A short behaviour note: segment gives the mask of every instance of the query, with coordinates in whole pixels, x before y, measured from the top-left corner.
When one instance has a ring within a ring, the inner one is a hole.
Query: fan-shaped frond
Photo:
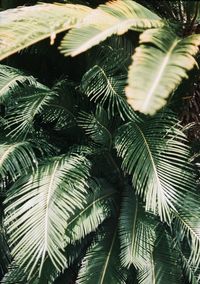
[[[137,124],[133,122],[128,123],[119,128],[115,141],[115,146],[119,156],[123,158],[122,167],[124,171],[132,175],[132,182],[138,194],[143,197],[146,203],[146,210],[160,215],[161,220],[169,221],[171,218],[171,209],[176,210],[175,206],[181,205],[184,198],[184,194],[195,188],[195,182],[192,168],[188,162],[189,156],[189,152],[185,137],[180,128],[176,119],[172,114],[167,112],[159,114],[153,118]]]
[[[8,97],[15,92],[16,92],[16,89],[19,85],[19,83],[22,84],[26,83],[31,84],[35,84],[35,79],[31,76],[27,76],[21,71],[15,68],[10,67],[5,65],[0,65],[0,102],[4,102],[7,98]]]
[[[119,267],[120,267],[118,255],[119,251],[119,243],[117,233],[117,225],[115,229],[114,226],[111,231],[109,228],[109,232],[106,233],[105,236],[101,236],[99,240],[92,245],[87,252],[82,262],[81,268],[78,275],[77,284],[91,284],[95,283],[104,284],[110,283],[111,284],[120,284],[125,283],[124,275],[120,271]]]
[[[23,269],[28,270],[30,277],[39,265],[39,274],[40,274],[47,254],[58,271],[64,268],[66,264],[66,260],[63,254],[65,242],[64,237],[68,218],[74,213],[76,209],[84,207],[84,197],[87,193],[86,187],[89,174],[90,163],[85,157],[74,153],[70,155],[62,155],[46,161],[43,165],[39,167],[36,173],[29,177],[23,177],[16,183],[12,187],[9,191],[6,201],[6,218],[5,223],[9,236],[10,234],[9,242],[13,246],[12,254],[15,258],[16,263]]]
[[[101,145],[106,146],[110,149],[112,146],[112,136],[110,132],[107,127],[108,127],[108,117],[106,112],[102,107],[98,106],[96,110],[95,114],[89,114],[85,112],[80,112],[78,118],[78,125],[84,129],[86,134],[89,135],[92,140],[96,143]]]
[[[122,205],[120,217],[119,232],[120,236],[121,250],[121,261],[124,267],[128,267],[132,264],[137,268],[141,268],[145,266],[150,261],[152,252],[154,247],[155,235],[154,228],[156,224],[153,223],[153,219],[145,213],[134,192],[133,188],[126,188]]]
[[[74,56],[85,51],[90,48],[98,44],[102,41],[114,34],[122,35],[130,29],[140,31],[149,28],[153,28],[162,26],[163,24],[158,16],[149,10],[142,6],[136,2],[128,0],[118,0],[116,1],[109,2],[104,5],[101,5],[90,13],[74,28],[63,38],[60,48],[62,53],[67,56],[68,55]]]
[[[41,84],[37,88],[33,87],[27,87],[25,90],[25,95],[19,98],[16,104],[13,109],[9,111],[7,122],[7,127],[9,131],[9,135],[13,137],[21,136],[26,137],[27,134],[33,130],[33,125],[35,117],[43,111],[44,107],[48,105],[54,98],[57,94]]]
[[[18,142],[11,144],[0,144],[0,178],[5,179],[8,174],[10,179],[11,177],[12,181],[14,181],[21,175],[25,174],[31,168],[33,169],[37,164],[37,160],[32,147],[31,143],[27,141],[21,141],[23,142]]]
[[[33,44],[46,38],[50,37],[50,43],[53,44],[56,36],[56,34],[66,31],[73,26],[76,22],[81,20],[87,13],[91,11],[91,8],[82,5],[64,4],[39,4],[34,6],[28,7],[20,7],[15,9],[11,9],[1,12],[1,21],[0,36],[1,40],[0,51],[0,60],[1,60]]]
[[[98,102],[101,106],[106,108],[108,112],[109,117],[119,114],[122,119],[128,118],[133,119],[137,116],[135,114],[126,101],[124,89],[125,89],[127,78],[127,69],[126,71],[127,60],[130,55],[130,46],[126,40],[126,43],[119,46],[114,47],[110,46],[105,46],[101,48],[99,54],[95,53],[95,57],[93,61],[93,65],[84,75],[81,82],[81,89],[83,93],[87,95],[90,99],[96,103]]]
[[[182,39],[177,36],[171,31],[162,27],[161,29],[151,29],[146,31],[140,35],[140,46],[136,50],[132,58],[133,62],[129,69],[128,80],[128,85],[126,88],[126,95],[129,103],[133,108],[134,110],[138,110],[146,114],[153,114],[162,107],[164,106],[168,97],[175,89],[179,85],[183,78],[187,78],[187,71],[192,69],[196,62],[193,56],[197,54],[198,50],[198,46],[200,43],[200,35],[193,35]]]
[[[138,283],[141,284],[181,284],[183,283],[181,267],[179,261],[179,256],[176,250],[172,248],[171,244],[172,240],[166,231],[160,238],[153,253],[151,261],[147,267],[138,273]]]
[[[77,209],[74,215],[72,215],[68,221],[66,235],[66,239],[67,243],[74,242],[75,240],[79,240],[84,237],[88,234],[96,230],[99,225],[107,218],[110,217],[112,208],[111,202],[117,192],[114,188],[109,185],[104,181],[100,183],[94,182],[90,185],[91,191],[87,193],[86,203],[83,208]]]

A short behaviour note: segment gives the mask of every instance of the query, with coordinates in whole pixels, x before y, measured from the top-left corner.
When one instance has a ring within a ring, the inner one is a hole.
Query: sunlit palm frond
[[[70,243],[85,237],[88,234],[95,231],[102,222],[107,218],[111,216],[112,208],[112,200],[116,194],[116,190],[104,181],[101,181],[101,183],[93,182],[90,185],[91,191],[88,192],[85,202],[84,208],[78,209],[76,210],[75,214],[72,215],[68,221],[66,233],[66,239],[67,243]]]
[[[19,83],[22,84],[26,84],[24,83],[31,84],[35,84],[35,80],[32,76],[28,76],[24,74],[21,70],[4,65],[0,65],[0,102],[4,102],[9,96],[13,94],[17,91],[17,87],[19,87]]]
[[[88,96],[90,100],[100,104],[101,106],[106,108],[108,112],[109,117],[119,114],[122,119],[129,118],[133,120],[136,116],[134,112],[128,104],[125,97],[125,89],[127,78],[127,60],[130,55],[130,46],[127,47],[122,44],[116,47],[109,46],[105,46],[101,48],[99,54],[95,56],[94,60],[92,61],[93,65],[84,75],[81,82],[81,91]]]
[[[31,143],[27,141],[22,141],[24,142],[16,142],[12,144],[0,144],[0,177],[5,180],[8,174],[9,178],[13,181],[14,181],[21,175],[25,174],[30,168],[33,169],[37,164],[37,160],[32,147]]]
[[[66,264],[66,260],[63,253],[65,244],[64,237],[68,219],[77,208],[83,208],[84,204],[84,197],[87,193],[86,187],[89,174],[90,163],[85,157],[74,153],[70,155],[62,155],[48,160],[38,168],[37,172],[29,177],[23,177],[10,188],[6,201],[6,218],[5,223],[9,236],[9,244],[14,246],[12,252],[16,262],[21,268],[27,270],[30,277],[35,271],[39,266],[39,274],[40,274],[47,254],[58,271],[64,268]]]
[[[116,0],[118,1],[109,2],[103,5],[101,5],[90,13],[74,28],[63,38],[60,48],[62,53],[67,56],[68,55],[74,56],[85,51],[90,48],[98,44],[102,41],[114,34],[122,35],[130,29],[140,31],[149,28],[153,28],[162,26],[163,24],[160,18],[155,14],[149,10],[142,6],[136,2],[128,0]]]
[[[158,214],[162,220],[169,221],[171,218],[171,210],[176,210],[176,206],[181,206],[185,193],[190,191],[195,188],[195,180],[193,174],[193,170],[189,162],[189,150],[186,141],[185,136],[182,132],[178,122],[172,114],[167,112],[160,113],[156,116],[141,123],[130,122],[124,125],[119,129],[115,139],[115,146],[120,157],[122,157],[122,169],[132,176],[132,182],[138,194],[145,200],[146,205],[145,210]]]
[[[120,270],[120,265],[118,256],[119,250],[119,242],[117,232],[117,226],[115,229],[113,226],[113,229],[105,234],[105,235],[100,237],[100,239],[91,246],[86,253],[81,266],[78,276],[77,283],[80,284],[89,284],[98,283],[105,284],[109,283],[114,284],[120,284],[124,283],[125,284],[125,280],[124,275]]]
[[[120,218],[119,230],[121,247],[121,261],[123,266],[128,267],[132,264],[137,268],[141,269],[141,268],[146,266],[150,262],[152,252],[154,247],[156,222],[154,223],[150,216],[145,212],[141,205],[132,188],[126,188],[124,194],[124,198],[122,204]]]
[[[133,62],[129,69],[128,80],[128,85],[126,88],[126,92],[127,100],[134,110],[138,110],[146,114],[153,114],[166,104],[166,100],[169,96],[181,82],[183,78],[188,78],[187,72],[193,68],[196,62],[193,56],[196,55],[199,49],[200,39],[200,35],[194,35],[181,39],[173,32],[165,28],[160,29],[151,29],[146,31],[140,35],[140,46],[136,50],[132,58]]]
[[[24,90],[25,94],[23,96],[19,97],[17,101],[15,106],[11,109],[9,109],[7,123],[7,127],[9,134],[13,137],[17,137],[19,136],[26,137],[29,132],[33,131],[33,126],[34,120],[37,115],[41,114],[44,109],[44,107],[48,105],[54,98],[57,94],[41,84],[38,84],[38,87],[28,87]]]
[[[92,10],[89,7],[81,5],[65,4],[39,4],[34,6],[28,7],[22,7],[11,9],[1,12],[1,19],[0,36],[1,40],[0,51],[0,60],[4,59],[10,55],[19,51],[33,44],[46,38],[50,37],[50,43],[53,44],[57,34],[66,31],[70,28],[79,20]]]

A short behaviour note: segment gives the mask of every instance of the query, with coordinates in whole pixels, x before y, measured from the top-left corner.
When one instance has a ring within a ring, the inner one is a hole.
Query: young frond
[[[70,31],[62,40],[60,48],[62,53],[67,56],[68,55],[74,56],[83,52],[98,44],[103,41],[107,38],[114,34],[121,35],[125,33],[130,29],[134,30],[139,31],[150,28],[157,28],[162,26],[163,24],[160,18],[155,14],[149,10],[142,6],[136,2],[128,0],[116,0],[105,4],[100,6],[92,11],[87,15],[73,28]]]
[[[149,263],[154,246],[155,238],[155,232],[156,222],[154,223],[144,210],[134,192],[133,188],[130,187],[125,189],[124,195],[121,208],[120,220],[119,227],[120,243],[121,247],[121,262],[123,266],[128,267],[132,264],[137,268],[141,269],[145,267]]]
[[[50,37],[50,44],[53,44],[55,40],[57,34],[66,31],[73,26],[76,22],[81,20],[87,13],[91,11],[91,8],[82,5],[64,4],[43,4],[27,7],[20,7],[13,9],[11,9],[1,12],[1,23],[0,36],[1,40],[0,53],[0,60],[1,60],[25,48],[46,38]]]
[[[152,115],[166,104],[166,100],[181,82],[183,78],[188,78],[187,72],[193,68],[196,62],[193,56],[196,55],[199,49],[198,47],[200,43],[200,35],[194,35],[181,39],[173,32],[165,28],[159,29],[151,29],[146,31],[140,35],[140,46],[136,48],[136,50],[132,58],[133,62],[129,69],[128,80],[128,85],[126,88],[126,95],[128,102],[133,108],[134,110],[138,110],[146,114],[150,114]]]
[[[151,119],[140,123],[130,122],[124,125],[119,129],[115,139],[115,145],[118,154],[122,159],[122,169],[132,176],[132,182],[137,193],[146,201],[145,210],[158,214],[162,220],[167,222],[171,220],[171,210],[176,210],[176,206],[181,206],[185,194],[195,188],[195,181],[192,167],[189,163],[189,150],[186,144],[185,136],[182,132],[178,123],[174,116],[168,112],[160,113]]]
[[[18,91],[19,83],[21,84],[25,84],[25,83],[34,85],[36,82],[36,81],[32,76],[28,76],[26,75],[21,71],[15,68],[0,64],[0,103],[4,102],[11,96]]]
[[[26,177],[21,177],[11,188],[8,193],[6,201],[6,214],[5,225],[9,236],[9,244],[13,247],[12,254],[17,265],[28,271],[29,279],[39,266],[39,276],[41,273],[46,256],[50,258],[57,271],[61,271],[66,265],[66,259],[63,253],[65,244],[64,239],[68,219],[75,211],[78,207],[80,209],[84,207],[84,201],[87,194],[87,180],[89,176],[90,162],[83,156],[75,154],[63,155],[46,160],[39,168],[36,173]]]

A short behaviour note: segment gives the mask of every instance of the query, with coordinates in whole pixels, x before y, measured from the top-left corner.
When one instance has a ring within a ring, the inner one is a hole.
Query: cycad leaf
[[[118,1],[109,2],[104,5],[100,5],[97,9],[94,10],[88,15],[74,28],[63,38],[60,48],[62,53],[63,53],[67,56],[68,55],[74,56],[81,53],[105,40],[105,39],[114,34],[122,35],[130,29],[137,30],[143,30],[149,28],[153,28],[162,26],[163,24],[158,16],[144,7],[137,3],[133,1],[127,0],[116,0]]]
[[[74,215],[72,215],[68,221],[66,235],[66,239],[67,243],[74,242],[75,240],[79,240],[84,237],[88,234],[96,230],[99,225],[107,218],[110,217],[112,208],[111,202],[117,191],[105,182],[98,183],[93,181],[90,185],[91,191],[87,193],[87,198],[85,198],[85,203],[84,208],[77,209]]]
[[[150,261],[155,239],[155,235],[154,228],[157,223],[153,224],[153,219],[151,220],[140,204],[132,188],[126,188],[122,205],[120,217],[119,232],[120,236],[121,250],[121,261],[123,266],[128,267],[132,264],[137,268],[141,268],[145,266]]]
[[[30,142],[24,141],[22,142],[18,142],[11,144],[0,144],[0,178],[5,179],[8,174],[10,178],[14,181],[21,175],[26,174],[29,169],[35,167],[37,164],[37,160],[35,156],[35,155]]]
[[[187,71],[192,69],[196,62],[193,56],[199,51],[198,46],[200,43],[200,35],[194,35],[181,39],[172,32],[167,29],[162,28],[160,29],[151,29],[146,31],[140,35],[140,46],[136,50],[132,58],[133,62],[129,69],[128,80],[128,85],[126,88],[126,95],[129,103],[133,108],[134,110],[138,110],[146,114],[153,114],[162,107],[164,106],[168,97],[175,89],[179,85],[183,78],[187,78]]]
[[[183,204],[184,196],[186,192],[190,192],[191,188],[195,188],[195,182],[192,168],[188,162],[189,156],[189,150],[186,144],[185,137],[176,119],[172,114],[167,112],[161,113],[151,119],[137,124],[133,122],[128,123],[119,128],[115,141],[116,148],[119,156],[123,158],[122,165],[123,170],[131,174],[133,185],[139,195],[142,196],[146,203],[146,210],[158,214],[162,220],[169,221],[171,218],[171,209],[176,210],[176,206]]]
[[[19,70],[8,66],[2,65],[0,65],[0,102],[4,102],[7,98],[8,97],[15,92],[16,92],[16,88],[20,85],[18,83],[24,84],[25,83],[33,84],[35,83],[35,79],[31,76],[26,76],[23,72]]]
[[[66,264],[66,260],[63,254],[64,246],[64,240],[65,230],[67,226],[67,220],[72,213],[78,208],[84,207],[83,201],[87,191],[86,190],[87,180],[89,173],[90,164],[86,157],[74,154],[68,155],[61,155],[45,162],[44,165],[39,167],[37,172],[29,178],[21,178],[18,182],[13,185],[8,194],[6,201],[7,204],[5,225],[10,236],[9,243],[14,246],[12,253],[15,258],[16,263],[22,268],[29,272],[29,278],[35,270],[39,267],[39,274],[40,274],[47,254],[58,271],[64,268]]]
[[[182,273],[179,261],[179,256],[176,250],[172,246],[172,240],[168,234],[163,232],[163,233],[157,244],[152,257],[151,261],[147,267],[139,271],[138,276],[138,283],[141,284],[183,284]]]
[[[78,120],[78,125],[84,129],[86,134],[89,135],[94,142],[103,146],[107,146],[110,149],[112,145],[112,136],[110,132],[107,127],[108,127],[108,117],[106,112],[102,107],[98,106],[96,110],[95,114],[90,114],[83,112],[79,113]]]
[[[111,230],[111,232],[109,227],[109,232],[99,240],[90,247],[85,256],[82,263],[81,268],[78,275],[77,283],[80,284],[94,284],[92,283],[105,284],[109,283],[112,284],[121,284],[126,282],[123,275],[119,269],[119,261],[118,257],[119,249],[119,245],[117,233],[117,228]]]
[[[36,116],[37,115],[41,114],[45,107],[54,99],[57,94],[41,84],[37,87],[27,87],[24,91],[26,94],[19,98],[16,104],[13,109],[9,110],[7,122],[7,128],[10,130],[9,133],[12,137],[16,137],[21,136],[26,137],[28,133],[33,130],[33,123]]]
[[[37,42],[46,38],[50,37],[51,41],[53,45],[56,35],[61,32],[66,31],[70,28],[79,20],[91,10],[89,7],[81,5],[63,4],[39,4],[39,5],[28,7],[22,7],[14,9],[7,10],[0,13],[1,20],[0,39],[1,37],[0,56],[0,60],[4,59],[10,55],[19,51]]]

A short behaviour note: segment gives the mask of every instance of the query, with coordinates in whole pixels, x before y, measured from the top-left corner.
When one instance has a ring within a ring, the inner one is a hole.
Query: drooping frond
[[[16,92],[16,88],[19,86],[19,82],[21,84],[27,83],[31,84],[35,84],[35,79],[31,76],[27,76],[21,71],[17,69],[5,65],[1,65],[0,63],[0,103],[5,101],[8,97]]]
[[[176,205],[181,205],[184,198],[184,194],[195,188],[195,183],[193,175],[193,171],[188,161],[189,157],[189,151],[185,140],[185,136],[182,132],[174,115],[166,112],[159,114],[151,119],[138,123],[130,122],[119,128],[115,141],[115,146],[119,156],[123,158],[122,165],[122,169],[132,176],[132,183],[138,194],[143,197],[146,203],[146,210],[158,214],[162,220],[170,221],[171,209],[176,210]]]
[[[162,26],[163,24],[158,16],[149,10],[142,6],[136,2],[128,0],[117,0],[115,1],[109,2],[103,5],[101,5],[83,18],[82,22],[78,23],[78,25],[70,30],[70,31],[62,40],[60,48],[62,53],[67,56],[68,55],[74,56],[81,53],[105,40],[107,38],[114,34],[121,35],[128,31],[130,29],[140,31],[149,28],[157,28]]]
[[[134,110],[138,110],[146,114],[153,114],[165,105],[166,100],[175,89],[179,85],[183,78],[187,78],[188,76],[186,72],[192,69],[196,62],[193,56],[196,55],[199,49],[200,39],[200,35],[194,35],[181,39],[173,32],[165,28],[159,29],[151,29],[146,31],[140,35],[140,46],[136,50],[132,58],[133,62],[129,69],[128,80],[128,85],[126,88],[126,94],[128,102],[133,108]]]
[[[30,168],[33,169],[37,164],[37,160],[32,147],[31,143],[27,141],[21,141],[23,142],[18,142],[11,144],[0,144],[0,175],[1,179],[5,179],[8,174],[10,179],[14,181],[21,175],[25,174]]]
[[[111,284],[125,284],[125,281],[123,273],[121,273],[119,267],[120,268],[118,255],[119,251],[119,242],[117,234],[117,226],[115,229],[112,225],[112,230],[108,232],[103,236],[101,236],[99,240],[92,245],[86,253],[81,266],[78,276],[77,283],[80,284],[91,284],[95,283],[104,284],[110,283]]]
[[[154,245],[155,237],[155,229],[156,223],[154,224],[149,215],[146,214],[134,192],[133,188],[126,188],[124,193],[124,197],[121,210],[120,219],[119,229],[121,249],[121,262],[123,266],[128,267],[132,264],[137,268],[141,268],[146,266],[150,260]]]
[[[91,8],[82,5],[64,4],[39,4],[34,6],[28,7],[21,7],[14,9],[10,9],[1,13],[1,21],[0,36],[1,40],[0,51],[0,60],[1,60],[33,44],[46,38],[50,37],[50,43],[53,44],[56,36],[56,34],[66,31],[73,26],[76,22],[81,20],[87,13],[91,11]]]
[[[10,114],[7,120],[7,127],[9,131],[9,135],[13,137],[21,136],[26,137],[27,134],[33,130],[33,125],[35,117],[43,111],[44,107],[50,103],[54,98],[57,94],[41,84],[37,88],[33,87],[28,87],[24,90],[25,94],[17,100],[17,102],[13,109],[8,111]]]
[[[78,120],[78,125],[84,129],[87,136],[88,134],[92,140],[96,143],[109,148],[109,150],[112,146],[112,136],[109,130],[108,129],[108,117],[106,112],[102,107],[98,106],[96,110],[95,114],[89,114],[85,112],[83,112],[79,113]]]
[[[66,231],[66,243],[70,243],[85,237],[88,234],[96,230],[101,223],[107,218],[111,216],[112,208],[111,204],[112,200],[116,194],[116,190],[104,181],[101,181],[101,183],[93,182],[90,185],[91,191],[88,192],[84,207],[80,209],[77,209],[75,213],[69,218]]]
[[[29,177],[23,177],[10,188],[6,201],[6,218],[5,223],[9,237],[10,246],[14,245],[12,253],[16,262],[21,268],[27,270],[30,277],[39,266],[39,274],[40,274],[47,254],[58,271],[64,268],[66,264],[66,260],[63,253],[65,244],[64,237],[68,218],[74,213],[76,209],[84,207],[84,197],[87,193],[86,187],[89,174],[90,163],[85,157],[74,153],[69,155],[62,155],[46,161],[38,168],[37,172]]]
[[[98,102],[101,106],[105,106],[108,111],[108,116],[110,117],[115,115],[119,115],[123,120],[126,116],[131,119],[135,118],[136,116],[131,108],[126,101],[125,94],[124,90],[126,85],[127,75],[126,67],[127,61],[130,55],[130,47],[121,44],[115,48],[116,47],[107,46],[103,47],[93,61],[93,65],[84,75],[81,82],[81,89],[83,93],[87,95],[89,99],[97,103]]]
[[[141,284],[181,284],[183,283],[181,267],[180,268],[179,256],[176,250],[172,247],[171,243],[172,241],[170,237],[167,233],[161,236],[152,255],[151,261],[149,263],[146,267],[138,272],[138,283]]]

